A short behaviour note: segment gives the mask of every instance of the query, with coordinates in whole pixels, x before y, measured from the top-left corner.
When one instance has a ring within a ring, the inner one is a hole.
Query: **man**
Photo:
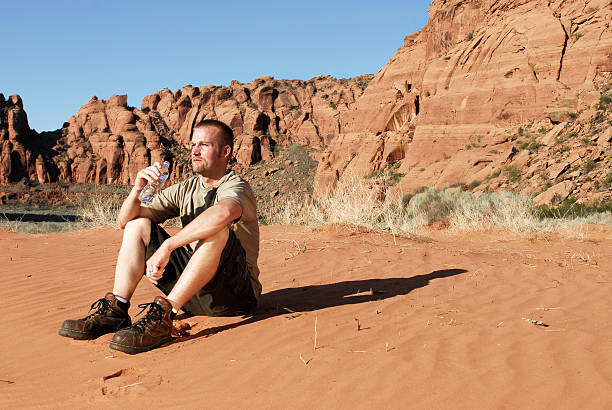
[[[195,176],[162,190],[149,207],[141,205],[138,195],[148,182],[155,183],[161,175],[159,163],[138,172],[133,188],[120,209],[119,224],[125,230],[117,261],[113,291],[92,304],[91,309],[96,311],[81,319],[64,321],[59,335],[78,339],[93,339],[103,334],[115,332],[110,348],[133,354],[151,350],[171,340],[172,321],[179,308],[190,314],[212,316],[242,314],[254,311],[261,292],[257,262],[259,247],[259,231],[255,196],[249,184],[233,171],[228,171],[227,166],[233,152],[233,132],[226,124],[215,120],[203,120],[194,127],[191,144],[191,159]],[[128,314],[129,302],[143,274],[167,296],[157,296],[153,302],[139,305],[147,313],[133,325]],[[173,236],[169,236],[158,224],[177,215],[181,218],[182,229]]]

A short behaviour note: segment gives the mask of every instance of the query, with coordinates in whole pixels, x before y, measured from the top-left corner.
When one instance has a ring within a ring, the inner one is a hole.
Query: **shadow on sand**
[[[341,282],[330,284],[305,286],[293,288],[281,289],[262,294],[257,312],[250,316],[244,316],[243,320],[231,324],[204,329],[194,334],[176,339],[172,343],[177,343],[201,337],[205,337],[241,326],[253,323],[276,316],[300,312],[314,311],[331,307],[381,300],[400,295],[405,295],[416,289],[427,286],[431,280],[450,277],[468,272],[464,269],[447,269],[434,271],[427,274],[404,278],[371,279]],[[183,319],[188,316],[181,314],[176,319]]]

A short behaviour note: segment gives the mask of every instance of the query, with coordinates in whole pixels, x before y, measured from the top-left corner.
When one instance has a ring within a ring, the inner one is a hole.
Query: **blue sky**
[[[277,1],[260,2],[250,1],[103,1],[24,1],[3,2],[0,12],[3,45],[0,69],[0,92],[6,95],[21,94],[31,128],[41,131],[55,130],[94,95],[104,100],[114,94],[127,94],[129,104],[140,108],[142,97],[165,87],[174,90],[188,84],[198,86],[206,84],[227,85],[233,80],[249,82],[262,75],[271,75],[279,79],[309,79],[323,73],[339,78],[377,72],[403,43],[404,36],[419,30],[427,23],[430,0],[396,1],[313,1],[307,2]]]

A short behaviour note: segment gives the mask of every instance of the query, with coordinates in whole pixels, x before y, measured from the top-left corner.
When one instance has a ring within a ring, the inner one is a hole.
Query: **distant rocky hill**
[[[245,168],[274,157],[276,148],[295,144],[325,150],[315,158],[318,162],[314,184],[321,189],[331,186],[347,171],[377,179],[408,195],[423,186],[445,187],[459,184],[465,189],[490,191],[511,189],[535,196],[537,203],[557,203],[571,196],[582,201],[606,201],[612,198],[612,28],[612,8],[609,0],[478,0],[434,0],[429,8],[430,21],[421,31],[407,36],[403,45],[377,74],[339,80],[328,76],[304,81],[262,77],[246,85],[233,81],[230,86],[187,86],[173,92],[165,89],[144,98],[140,109],[127,106],[127,96],[113,96],[106,101],[94,97],[56,132],[37,134],[29,129],[20,96],[0,97],[0,183],[16,182],[25,177],[39,181],[89,182],[100,184],[131,183],[138,169],[163,158],[171,159],[173,180],[189,174],[187,145],[194,123],[203,118],[217,118],[229,124],[236,133],[235,167]]]
[[[0,183],[16,182],[25,177],[43,183],[52,181],[67,182],[87,182],[100,184],[131,183],[139,169],[162,159],[169,159],[172,164],[172,179],[178,179],[189,173],[187,146],[194,123],[204,118],[217,118],[231,125],[236,135],[235,152],[236,166],[245,167],[273,157],[275,147],[296,144],[319,147],[338,135],[340,131],[339,114],[352,108],[372,77],[365,75],[349,79],[338,79],[328,76],[317,77],[307,81],[293,80],[279,80],[266,76],[245,85],[234,80],[229,87],[209,86],[194,87],[189,85],[173,92],[165,89],[143,98],[141,109],[127,106],[127,95],[114,95],[105,101],[94,97],[87,103],[56,132],[39,134],[30,130],[20,96],[11,96],[8,101],[0,96],[0,137],[2,148]]]

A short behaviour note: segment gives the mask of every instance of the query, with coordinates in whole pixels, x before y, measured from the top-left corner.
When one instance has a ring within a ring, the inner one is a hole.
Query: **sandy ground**
[[[121,238],[120,230],[109,229],[40,235],[0,232],[0,326],[0,408],[42,407],[63,408],[149,408],[153,406],[201,408],[566,408],[612,408],[612,227],[586,226],[569,236],[554,234],[522,239],[502,232],[454,235],[436,230],[423,237],[394,240],[393,236],[332,229],[312,230],[297,227],[263,226],[260,268],[264,292],[259,313],[252,318],[181,318],[192,327],[191,334],[153,351],[133,356],[108,349],[111,334],[92,341],[74,341],[57,335],[63,319],[85,316],[91,303],[111,289],[116,254]],[[146,280],[140,283],[130,313],[137,314],[136,304],[151,301],[157,291]]]

